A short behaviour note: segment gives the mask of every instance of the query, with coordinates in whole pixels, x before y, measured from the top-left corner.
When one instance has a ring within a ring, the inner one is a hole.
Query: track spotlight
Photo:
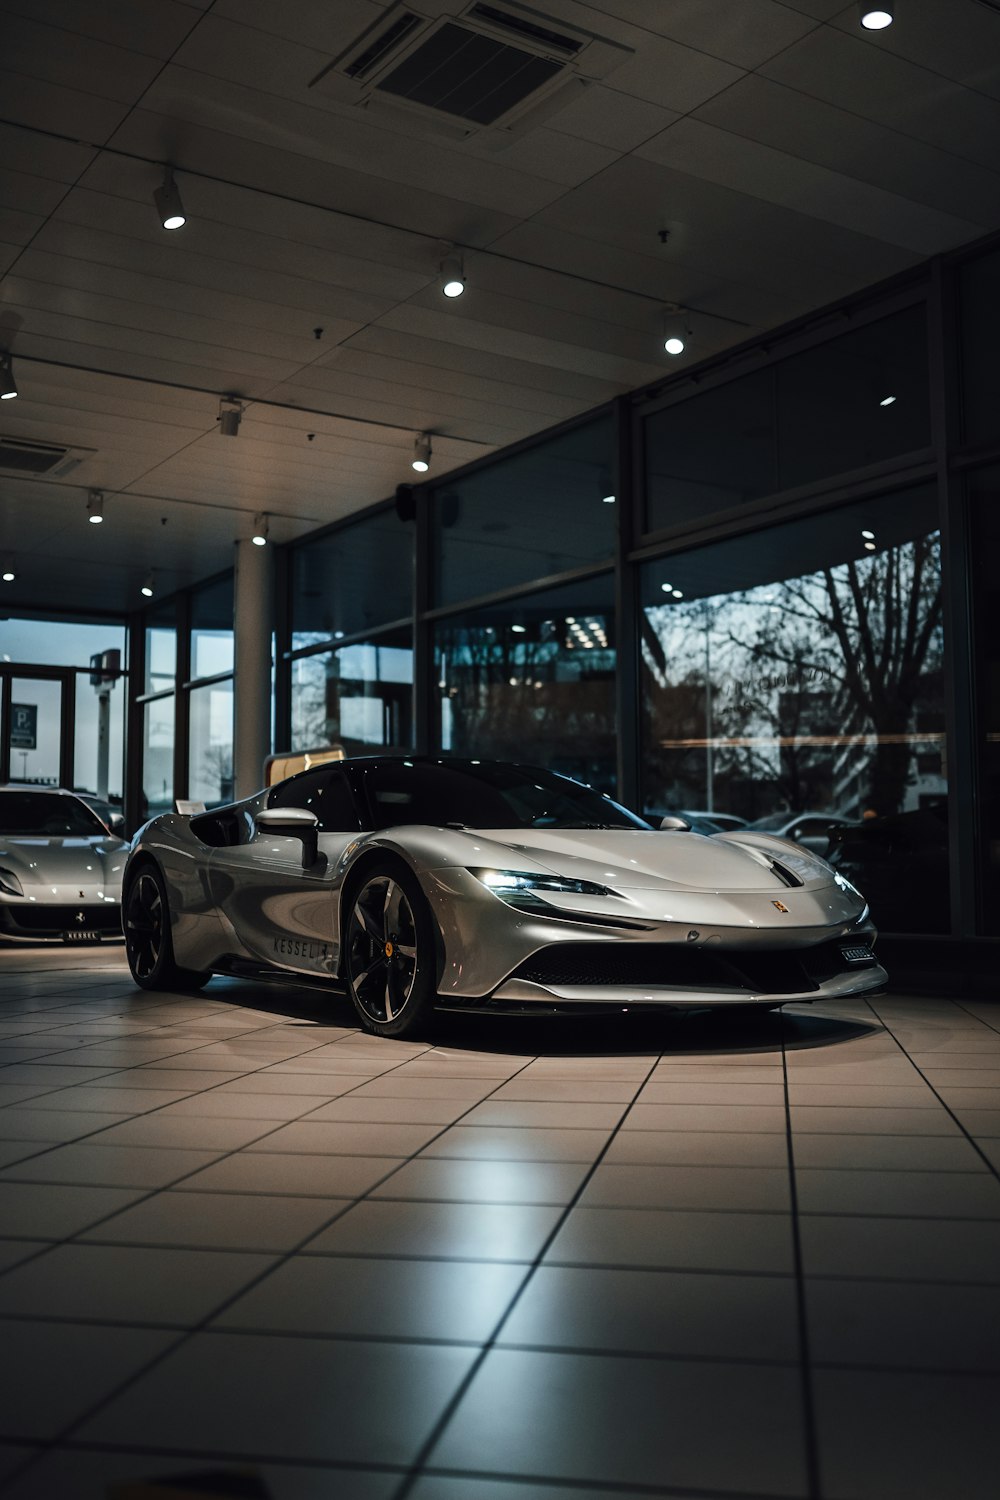
[[[874,0],[860,0],[859,9],[860,24],[866,30],[883,30],[893,23],[893,0],[880,0],[880,3],[874,3]]]
[[[465,289],[465,282],[462,258],[457,252],[452,252],[445,256],[441,263],[441,288],[443,295],[449,298],[456,298],[462,295]]]
[[[18,397],[18,392],[12,369],[12,357],[9,351],[0,350],[0,399],[6,400]]]
[[[103,493],[97,490],[91,490],[88,496],[87,505],[88,519],[91,524],[101,524],[104,520],[103,510],[104,500]]]
[[[684,352],[687,340],[690,335],[688,327],[681,308],[675,306],[666,310],[663,326],[663,346],[666,352],[672,356],[677,356]]]
[[[149,598],[153,597],[154,591],[154,579],[153,570],[150,570],[141,588],[141,593],[144,597]]]
[[[420,473],[426,473],[429,469],[432,450],[431,443],[431,436],[428,432],[416,435],[414,446],[414,455],[411,462],[412,469]]]
[[[185,225],[186,217],[178,188],[174,180],[172,166],[166,165],[162,185],[154,191],[154,199],[161,221],[164,230],[176,230]]]
[[[235,438],[238,434],[243,408],[240,402],[234,398],[220,398],[220,406],[218,419],[220,434]]]
[[[253,544],[261,547],[267,544],[269,533],[269,517],[267,513],[258,513],[254,519],[252,539]]]
[[[4,564],[1,576],[3,582],[11,582],[15,580],[16,576],[16,570],[13,559],[10,559]]]

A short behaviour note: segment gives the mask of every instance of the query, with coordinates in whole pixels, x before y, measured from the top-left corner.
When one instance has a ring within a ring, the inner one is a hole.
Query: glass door
[[[0,782],[13,781],[49,786],[72,785],[71,751],[73,706],[70,685],[73,674],[60,672],[32,675],[4,672],[0,677]]]

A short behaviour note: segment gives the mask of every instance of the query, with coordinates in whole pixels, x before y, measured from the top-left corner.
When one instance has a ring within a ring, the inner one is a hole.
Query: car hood
[[[716,891],[772,891],[789,884],[771,869],[775,859],[805,884],[830,881],[834,876],[824,862],[785,842],[759,835],[749,839],[734,835],[706,836],[684,831],[545,829],[450,832],[452,862],[471,867],[522,869],[539,867],[549,873],[623,889],[674,889]]]
[[[57,887],[73,888],[65,899],[76,899],[78,891],[96,887],[110,890],[120,888],[123,868],[129,845],[110,836],[98,836],[93,838],[12,836],[0,834],[0,865],[16,874],[25,890],[32,886]]]

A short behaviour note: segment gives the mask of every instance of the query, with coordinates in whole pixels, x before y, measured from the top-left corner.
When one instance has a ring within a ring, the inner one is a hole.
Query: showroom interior
[[[584,782],[651,821],[679,813],[708,831],[757,824],[827,858],[869,901],[890,983],[884,994],[776,1008],[522,1015],[444,1012],[426,1039],[369,1036],[341,990],[217,976],[195,994],[137,989],[113,921],[89,943],[0,937],[0,1315],[4,1329],[0,1494],[14,1500],[228,1494],[286,1500],[750,1500],[978,1500],[993,1495],[1000,1338],[1000,691],[996,567],[1000,536],[1000,3],[995,0],[600,0],[291,0],[0,0],[0,786],[76,791],[128,840],[151,818],[245,799],[307,756],[423,755],[534,763]]]

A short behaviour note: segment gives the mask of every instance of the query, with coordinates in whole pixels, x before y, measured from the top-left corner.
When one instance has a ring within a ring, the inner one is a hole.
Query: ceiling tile
[[[985,231],[986,225],[954,217],[782,151],[696,120],[682,120],[635,154],[668,167],[861,234],[869,235],[925,256],[965,242]]]

